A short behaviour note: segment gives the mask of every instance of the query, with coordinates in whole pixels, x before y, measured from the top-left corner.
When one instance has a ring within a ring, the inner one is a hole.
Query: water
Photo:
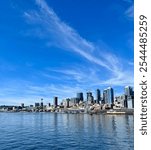
[[[134,139],[133,130],[134,132],[133,115],[99,115],[77,114],[66,114],[44,113],[0,113],[0,150],[134,150]]]

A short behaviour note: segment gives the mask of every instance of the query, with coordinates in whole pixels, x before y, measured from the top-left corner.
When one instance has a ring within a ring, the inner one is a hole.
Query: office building
[[[81,92],[79,93],[77,93],[77,98],[80,100],[78,101],[83,101],[84,100],[83,95],[83,93]]]
[[[134,92],[132,87],[130,86],[126,86],[124,90],[125,92],[125,94],[127,98],[127,108],[131,108],[130,109],[134,108]]]
[[[103,91],[103,103],[106,104],[113,104],[114,100],[114,93],[113,88],[110,87],[108,88]]]
[[[39,103],[35,103],[35,107],[39,107],[41,105]]]
[[[134,95],[134,92],[132,87],[130,86],[126,86],[125,89],[125,95],[129,97]]]
[[[21,103],[21,107],[24,108],[24,103]]]
[[[69,105],[70,99],[68,99],[70,98],[66,99],[66,107],[69,108]]]
[[[79,98],[75,97],[73,97],[72,99],[71,97],[69,104],[70,102],[70,105],[78,104],[79,102]]]
[[[103,92],[103,97],[102,102],[104,105],[107,101],[107,89],[104,89]]]
[[[41,98],[41,105],[40,105],[43,109],[43,98]]]
[[[54,107],[57,107],[58,105],[58,97],[54,97]]]
[[[63,101],[63,106],[67,108],[70,108],[68,107],[75,105],[72,103],[71,102],[69,98],[65,99]]]
[[[127,96],[125,94],[115,97],[115,99],[114,103],[116,107],[121,108],[125,108],[123,107],[127,108]]]
[[[88,104],[92,104],[94,101],[94,97],[92,96],[92,92],[87,92],[87,98]]]
[[[96,103],[98,103],[98,105],[101,100],[101,93],[99,89],[97,89],[96,92]]]

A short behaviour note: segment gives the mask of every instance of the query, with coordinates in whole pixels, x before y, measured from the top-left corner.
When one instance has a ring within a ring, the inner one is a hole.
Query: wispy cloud
[[[40,101],[41,97],[42,99],[43,97],[45,102],[52,102],[53,96],[58,96],[60,101],[61,100],[68,97],[75,97],[76,92],[82,92],[86,93],[87,90],[93,90],[99,87],[100,88],[102,89],[107,86],[118,86],[133,85],[133,74],[130,73],[132,72],[125,71],[122,73],[118,73],[117,77],[110,78],[105,80],[101,79],[101,76],[105,76],[103,74],[99,68],[95,69],[83,68],[85,67],[78,66],[78,67],[59,69],[52,69],[46,68],[48,69],[42,72],[38,72],[41,74],[38,74],[45,77],[45,78],[57,80],[65,80],[69,83],[67,84],[63,84],[61,83],[57,84],[49,82],[47,83],[37,84],[31,81],[21,80],[7,81],[4,86],[3,84],[1,87],[0,92],[0,100],[1,104],[17,104],[17,105],[21,102],[26,102],[26,104],[32,104],[36,101]],[[50,74],[53,72],[57,72],[57,76],[54,76]],[[77,82],[73,83],[72,82],[70,82],[75,80]]]
[[[109,86],[121,86],[129,85],[133,86],[133,71],[129,70],[123,70],[123,72],[118,71],[118,72],[115,73],[115,71],[111,76],[110,74],[109,78],[104,78],[105,75],[106,74],[101,72],[103,71],[98,68],[86,68],[80,66],[76,67],[72,67],[67,69],[66,68],[62,69],[48,69],[50,74],[53,72],[57,72],[62,79],[66,80],[70,79],[73,81],[75,80],[76,82],[82,90],[84,87],[93,88]],[[132,64],[128,64],[132,62],[130,62],[126,65],[131,65],[132,67],[133,68]],[[61,75],[63,74],[64,76]]]
[[[125,14],[128,18],[133,19],[134,17],[134,0],[122,0],[125,2],[129,4],[130,5],[126,11],[125,10]]]
[[[39,9],[38,11],[29,11],[24,13],[25,16],[27,20],[31,23],[38,24],[41,28],[41,32],[46,33],[47,38],[47,44],[50,42],[52,46],[52,44],[61,48],[62,49],[67,50],[78,53],[79,55],[92,63],[96,64],[108,70],[111,74],[114,79],[121,80],[123,80],[122,76],[125,77],[120,74],[123,74],[123,70],[121,60],[120,60],[113,54],[109,53],[109,51],[96,46],[92,43],[83,38],[71,27],[62,21],[61,20],[53,10],[47,4],[44,0],[36,0],[36,3]],[[127,11],[127,15],[131,13],[132,7],[131,9]],[[72,74],[74,77],[75,75]]]
[[[128,17],[133,19],[134,17],[134,5],[133,4],[125,11],[125,15]]]
[[[15,98],[23,100],[27,99],[28,103],[31,103],[41,98],[42,97],[48,101],[50,96],[51,98],[56,95],[59,96],[60,99],[68,97],[74,97],[76,93],[81,91],[85,92],[86,88],[106,86],[110,85],[117,86],[133,85],[133,70],[129,61],[125,62],[120,58],[110,52],[109,48],[106,48],[96,45],[82,37],[80,35],[77,31],[68,25],[59,18],[52,8],[50,8],[44,0],[36,0],[37,9],[30,11],[24,12],[24,16],[28,23],[35,24],[35,29],[30,29],[30,36],[36,35],[37,37],[46,39],[46,45],[59,47],[60,49],[70,51],[77,54],[85,60],[91,65],[90,67],[86,66],[80,66],[80,65],[73,67],[58,69],[50,68],[46,70],[42,70],[38,72],[39,76],[54,80],[62,80],[66,81],[71,84],[64,85],[60,83],[55,84],[50,82],[46,84],[40,84],[40,85],[30,82],[15,81],[12,85],[9,82],[9,87],[5,84],[0,90],[0,102],[7,95],[8,98],[10,97],[11,102],[13,98],[15,103]],[[133,8],[128,8],[130,9],[126,11],[126,15],[131,16]],[[71,80],[76,82],[76,84],[72,84]],[[107,73],[107,78],[102,77]],[[52,74],[55,72],[58,74],[56,75]],[[32,66],[32,64],[28,64],[26,65]],[[127,69],[125,71],[125,64]]]
[[[54,45],[59,47],[65,50],[69,50],[77,53],[89,61],[99,65],[111,71],[112,71],[112,67],[114,64],[115,57],[113,61],[113,55],[109,54],[106,53],[105,50],[99,49],[92,43],[83,38],[72,28],[68,25],[66,24],[62,21],[60,19],[53,10],[49,7],[48,6],[45,1],[41,0],[36,0],[36,4],[38,5],[39,9],[39,11],[35,11],[27,12],[24,13],[25,16],[30,22],[38,24],[42,27],[42,32],[45,33],[48,39],[47,46],[49,42],[51,43],[50,45],[52,45],[52,41]],[[105,60],[106,57],[107,59],[109,55],[110,59],[112,56],[112,59],[109,61]],[[100,58],[99,58],[96,56],[100,54]],[[51,37],[51,41],[48,37],[48,36]],[[102,53],[101,55],[102,52],[104,56],[102,58]],[[107,58],[106,56],[107,54]]]
[[[71,97],[75,97],[75,94],[80,91],[83,90],[79,87],[62,85],[49,84],[41,85],[36,85],[31,82],[18,80],[17,81],[13,81],[10,85],[9,83],[9,87],[6,87],[6,86],[0,89],[0,100],[1,104],[19,104],[19,102],[26,102],[26,104],[34,104],[35,101],[39,101],[40,103],[40,99],[42,98],[46,101],[44,102],[52,102],[52,100],[54,96],[58,96],[60,101],[61,100],[64,98]],[[8,84],[7,82],[6,84]]]

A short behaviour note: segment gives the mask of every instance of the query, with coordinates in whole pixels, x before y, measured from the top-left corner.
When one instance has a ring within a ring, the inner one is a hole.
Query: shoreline
[[[112,109],[114,110],[102,110],[98,112],[88,111],[90,112],[82,112],[79,110],[68,110],[55,112],[45,111],[40,111],[42,112],[38,111],[0,111],[0,113],[47,113],[62,114],[82,114],[97,115],[134,115],[134,110],[132,109],[124,109],[116,110]]]

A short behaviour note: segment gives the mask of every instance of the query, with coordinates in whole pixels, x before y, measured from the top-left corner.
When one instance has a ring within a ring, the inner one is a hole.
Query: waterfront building
[[[40,105],[43,109],[43,98],[41,98],[41,105]]]
[[[132,87],[130,86],[125,86],[124,92],[125,90],[125,95],[129,97],[134,95],[134,92]]]
[[[66,107],[69,108],[69,103],[70,99],[68,99],[70,98],[66,99],[67,104],[66,102]]]
[[[62,102],[64,107],[69,108],[70,106],[70,102],[69,104],[70,100],[68,97],[66,100],[65,98]]]
[[[58,97],[54,97],[54,107],[56,108],[58,105]]]
[[[127,96],[124,94],[116,97],[115,96],[115,101],[114,102],[115,108],[125,108],[123,107],[127,108]]]
[[[69,103],[70,107],[72,105],[74,105],[79,103],[79,98],[75,97],[74,97],[70,99]]]
[[[83,101],[84,100],[83,95],[83,93],[81,92],[79,93],[77,93],[77,98],[80,100],[78,101]]]
[[[103,97],[102,102],[104,105],[107,101],[107,89],[104,89],[103,92]]]
[[[87,92],[87,98],[88,104],[92,104],[94,102],[94,98],[92,94],[92,92]]]
[[[131,109],[134,108],[134,98],[133,100],[131,96],[130,98],[127,99],[127,108]]]
[[[124,89],[126,97],[127,97],[127,108],[131,108],[129,109],[134,108],[134,92],[132,87],[130,86],[125,86],[125,89]]]
[[[35,105],[35,107],[39,107],[40,105],[40,104],[36,102]]]
[[[103,91],[103,103],[106,104],[111,104],[109,105],[113,104],[114,100],[114,93],[113,88],[109,87]]]
[[[21,107],[24,108],[24,103],[21,103]]]
[[[99,89],[97,89],[96,92],[96,103],[98,103],[98,105],[101,100],[101,93]]]

